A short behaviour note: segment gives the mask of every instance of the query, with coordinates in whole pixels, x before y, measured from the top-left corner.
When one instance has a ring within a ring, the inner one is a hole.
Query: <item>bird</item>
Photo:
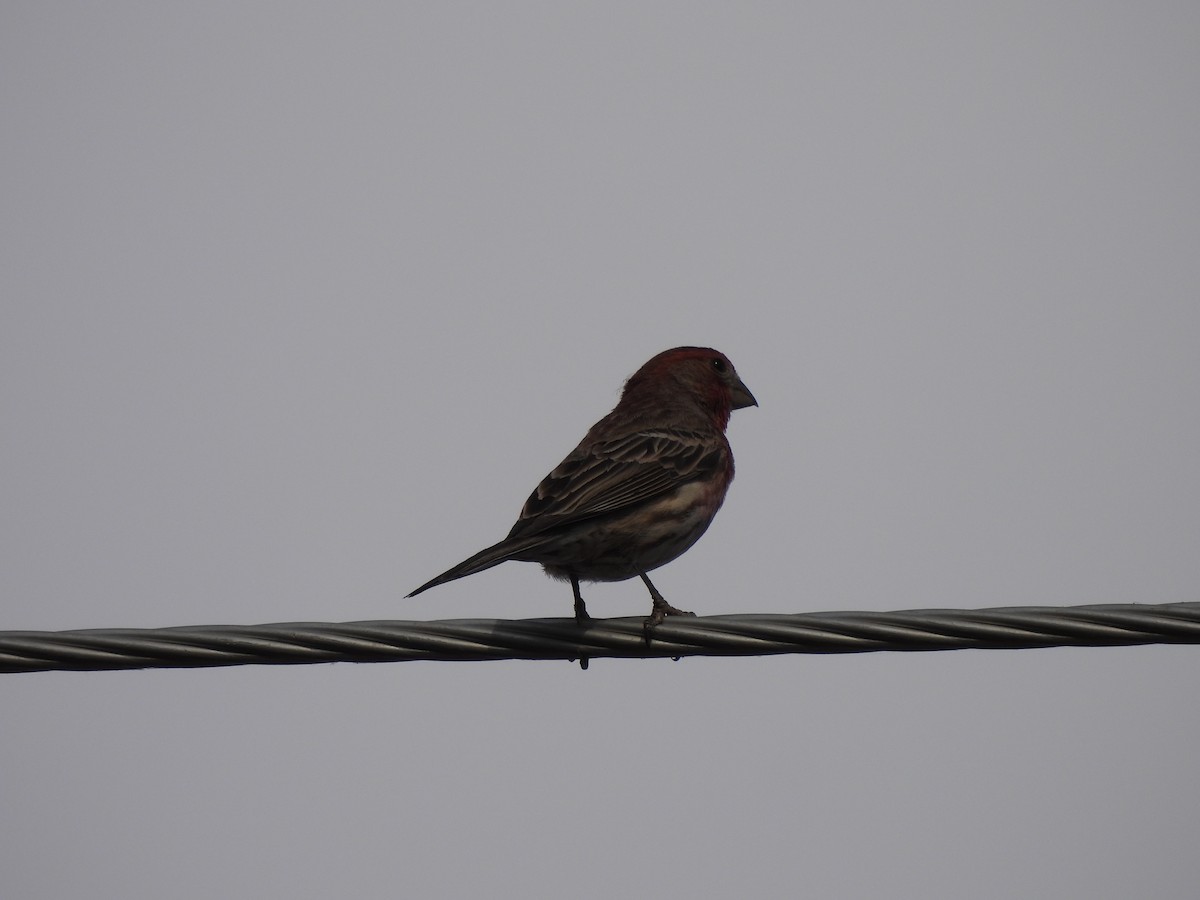
[[[733,455],[725,432],[732,410],[759,405],[726,356],[713,348],[682,346],[656,354],[627,379],[617,406],[591,428],[576,448],[542,480],[525,503],[507,536],[411,591],[408,597],[511,560],[540,563],[550,577],[571,582],[576,620],[582,625],[591,618],[580,590],[580,582],[616,582],[639,577],[650,593],[653,608],[644,622],[646,638],[666,617],[695,615],[668,604],[647,574],[681,556],[704,534],[722,504],[734,475]]]

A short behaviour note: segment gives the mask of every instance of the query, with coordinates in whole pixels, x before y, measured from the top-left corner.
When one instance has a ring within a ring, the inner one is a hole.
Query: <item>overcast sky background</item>
[[[623,379],[654,353],[679,344],[715,345],[731,357],[762,407],[736,412],[729,428],[739,475],[706,538],[654,578],[669,601],[702,614],[1200,600],[1200,6],[1194,3],[963,3],[63,4],[6,2],[0,20],[0,629],[570,615],[570,588],[513,563],[404,601],[405,592],[505,534],[530,490],[616,401]],[[1200,647],[1161,647],[657,661],[437,663],[0,676],[0,879],[5,897],[778,896],[1194,898],[1200,888],[1197,681]],[[644,615],[650,604],[637,581],[586,590],[593,615]]]

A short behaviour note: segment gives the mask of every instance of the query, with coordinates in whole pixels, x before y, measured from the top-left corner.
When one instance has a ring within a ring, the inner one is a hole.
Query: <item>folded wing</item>
[[[723,468],[729,451],[724,440],[699,432],[672,430],[655,430],[638,432],[581,448],[570,455],[542,481],[528,499],[507,539],[528,537],[570,526],[580,521],[628,509],[672,491],[684,484]]]

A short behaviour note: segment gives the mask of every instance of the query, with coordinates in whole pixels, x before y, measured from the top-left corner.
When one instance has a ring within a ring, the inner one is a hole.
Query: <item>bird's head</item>
[[[702,406],[723,430],[732,410],[758,405],[756,399],[739,377],[732,363],[724,354],[711,348],[691,347],[678,347],[660,353],[644,364],[626,383],[624,397],[631,399],[639,395],[668,397],[677,392],[682,393]]]

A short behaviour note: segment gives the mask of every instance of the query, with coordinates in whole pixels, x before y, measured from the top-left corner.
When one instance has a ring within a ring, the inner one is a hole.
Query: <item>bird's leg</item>
[[[652,598],[652,614],[645,619],[643,627],[646,643],[650,643],[652,629],[662,623],[667,616],[695,616],[694,612],[686,611],[676,608],[667,602],[644,573],[638,573],[648,589]]]
[[[577,624],[581,626],[585,625],[591,618],[587,611],[586,606],[580,592],[578,576],[572,575],[570,577],[573,591],[575,615]],[[582,655],[579,659],[579,663],[581,670],[587,670],[589,666],[590,658]]]
[[[583,624],[591,619],[586,607],[585,603],[581,595],[578,577],[572,574],[570,577],[574,599],[574,610],[577,623]]]

